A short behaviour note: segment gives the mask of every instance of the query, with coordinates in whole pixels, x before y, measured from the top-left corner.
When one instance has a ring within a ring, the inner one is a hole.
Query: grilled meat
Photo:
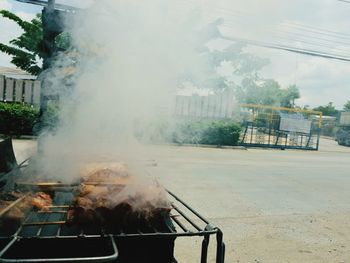
[[[39,210],[42,210],[47,211],[49,206],[53,205],[52,204],[52,200],[50,196],[51,195],[46,194],[42,192],[38,192],[32,199],[31,204],[32,202],[33,207]]]
[[[170,205],[166,199],[165,190],[158,184],[149,180],[142,181],[130,176],[124,165],[114,165],[95,169],[85,170],[83,180],[77,196],[73,205],[68,214],[68,223],[86,225],[98,224],[113,230],[140,228],[150,228],[164,224],[165,218],[169,218],[170,210]]]
[[[103,182],[116,182],[116,180],[122,180],[123,177],[127,177],[130,176],[130,175],[127,168],[125,164],[119,163],[100,163],[96,164],[92,163],[93,164],[87,165],[81,169],[80,175],[83,180],[83,181],[96,182],[102,183]]]

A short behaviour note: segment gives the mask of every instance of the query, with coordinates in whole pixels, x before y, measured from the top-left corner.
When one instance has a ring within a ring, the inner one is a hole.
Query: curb
[[[216,145],[198,144],[190,144],[172,143],[168,143],[163,145],[177,146],[192,147],[205,148],[222,149],[227,149],[244,150],[248,150],[247,147],[241,146],[226,146]]]

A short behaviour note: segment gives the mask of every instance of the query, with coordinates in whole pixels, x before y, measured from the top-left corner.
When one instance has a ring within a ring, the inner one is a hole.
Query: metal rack
[[[322,113],[317,111],[278,107],[262,105],[246,104],[242,104],[241,107],[244,111],[245,119],[243,123],[243,129],[240,140],[240,145],[248,147],[257,147],[281,149],[318,150],[319,146],[320,133],[322,125]]]
[[[155,237],[173,241],[179,237],[203,237],[201,248],[201,263],[207,262],[208,252],[208,248],[210,236],[215,235],[217,244],[216,249],[216,263],[224,263],[225,246],[223,240],[223,234],[221,230],[210,223],[182,200],[173,193],[168,191],[169,197],[172,203],[171,224],[176,227],[176,232],[173,227],[168,227],[167,231],[153,228],[153,232],[143,232],[139,229],[132,232],[121,230],[117,233],[108,233],[105,229],[93,226],[90,229],[81,227],[71,227],[66,224],[67,212],[70,206],[67,202],[67,198],[63,198],[58,195],[63,194],[67,195],[67,193],[56,193],[56,201],[53,206],[49,207],[49,211],[30,211],[18,230],[10,237],[6,241],[5,236],[1,241],[7,243],[0,251],[0,262],[65,262],[69,261],[86,262],[102,262],[115,261],[118,257],[117,245],[115,240],[128,239],[134,238],[139,239],[145,239],[151,237]],[[94,244],[95,248],[99,242],[104,247],[105,251],[97,251],[95,256],[93,251],[89,251],[86,255],[72,256],[73,255],[64,256],[64,255],[42,258],[42,254],[37,258],[21,258],[22,253],[18,247],[19,243],[26,244],[22,246],[32,247],[46,245],[50,244],[46,242],[51,242],[56,246],[76,246],[83,242],[90,244]]]

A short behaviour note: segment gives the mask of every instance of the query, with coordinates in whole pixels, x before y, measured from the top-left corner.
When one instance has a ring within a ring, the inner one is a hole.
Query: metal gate
[[[243,118],[243,129],[240,140],[241,145],[249,147],[263,147],[268,148],[291,149],[318,150],[319,146],[320,131],[322,124],[322,113],[317,111],[268,106],[262,105],[244,104],[241,105]]]

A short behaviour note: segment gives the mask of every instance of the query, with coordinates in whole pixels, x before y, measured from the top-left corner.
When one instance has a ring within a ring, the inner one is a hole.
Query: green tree
[[[260,77],[259,73],[262,68],[269,64],[269,60],[244,52],[245,43],[234,43],[225,49],[208,53],[210,58],[210,62],[216,70],[225,62],[230,64],[232,70],[227,77],[218,76],[224,79],[221,83],[225,85],[215,86],[217,88],[223,87],[234,89],[238,101],[242,103],[256,104],[271,105],[289,107],[294,107],[296,99],[300,98],[300,93],[298,89],[295,85],[291,85],[287,89],[283,89],[278,82],[272,79],[264,79]]]
[[[338,110],[336,110],[332,102],[329,102],[327,105],[323,106],[319,106],[313,109],[316,111],[319,111],[323,113],[324,116],[337,116],[338,114]]]
[[[295,106],[295,100],[300,98],[300,94],[299,90],[296,85],[291,85],[286,88],[288,89],[283,89],[281,92],[281,106],[283,107],[294,108]]]
[[[0,15],[11,20],[15,22],[22,28],[24,32],[18,37],[12,40],[7,44],[0,43],[0,51],[6,53],[12,57],[11,62],[19,68],[29,73],[34,75],[38,75],[42,70],[39,64],[43,54],[43,37],[41,17],[39,14],[33,19],[29,22],[23,20],[15,14],[5,10],[0,10]]]
[[[192,74],[190,69],[181,79],[180,77],[180,82],[191,82],[195,87],[211,89],[216,92],[229,89],[235,89],[239,86],[237,82],[237,76],[242,79],[250,79],[254,80],[258,79],[258,71],[270,62],[269,61],[244,51],[245,43],[239,42],[235,42],[222,49],[212,49],[208,47],[211,45],[202,45],[204,42],[208,44],[210,41],[220,39],[222,35],[218,27],[224,23],[224,19],[217,19],[217,20],[208,25],[200,30],[193,31],[194,38],[194,42],[197,45],[196,50],[200,53],[199,58],[203,63],[200,69],[200,74],[195,70]],[[220,69],[224,69],[225,73],[225,76],[219,73]],[[190,20],[191,26],[194,25],[192,20]]]
[[[40,60],[45,56],[45,46],[43,43],[43,30],[41,14],[37,14],[34,19],[28,22],[23,20],[12,12],[5,10],[0,10],[0,15],[17,23],[24,31],[20,36],[12,40],[7,44],[0,43],[0,51],[12,56],[11,62],[19,68],[33,75],[38,75],[41,73],[42,69]],[[64,51],[70,49],[72,41],[69,33],[64,32],[55,37],[55,52]]]
[[[279,83],[272,79],[267,79],[263,80],[261,79],[257,81],[251,78],[247,78],[242,81],[240,86],[236,88],[238,100],[243,103],[256,104],[287,107],[291,108],[295,107],[295,100],[300,98],[300,93],[298,89],[295,85],[290,86],[286,89],[282,89]]]
[[[348,100],[344,106],[344,110],[350,110],[350,100]]]

